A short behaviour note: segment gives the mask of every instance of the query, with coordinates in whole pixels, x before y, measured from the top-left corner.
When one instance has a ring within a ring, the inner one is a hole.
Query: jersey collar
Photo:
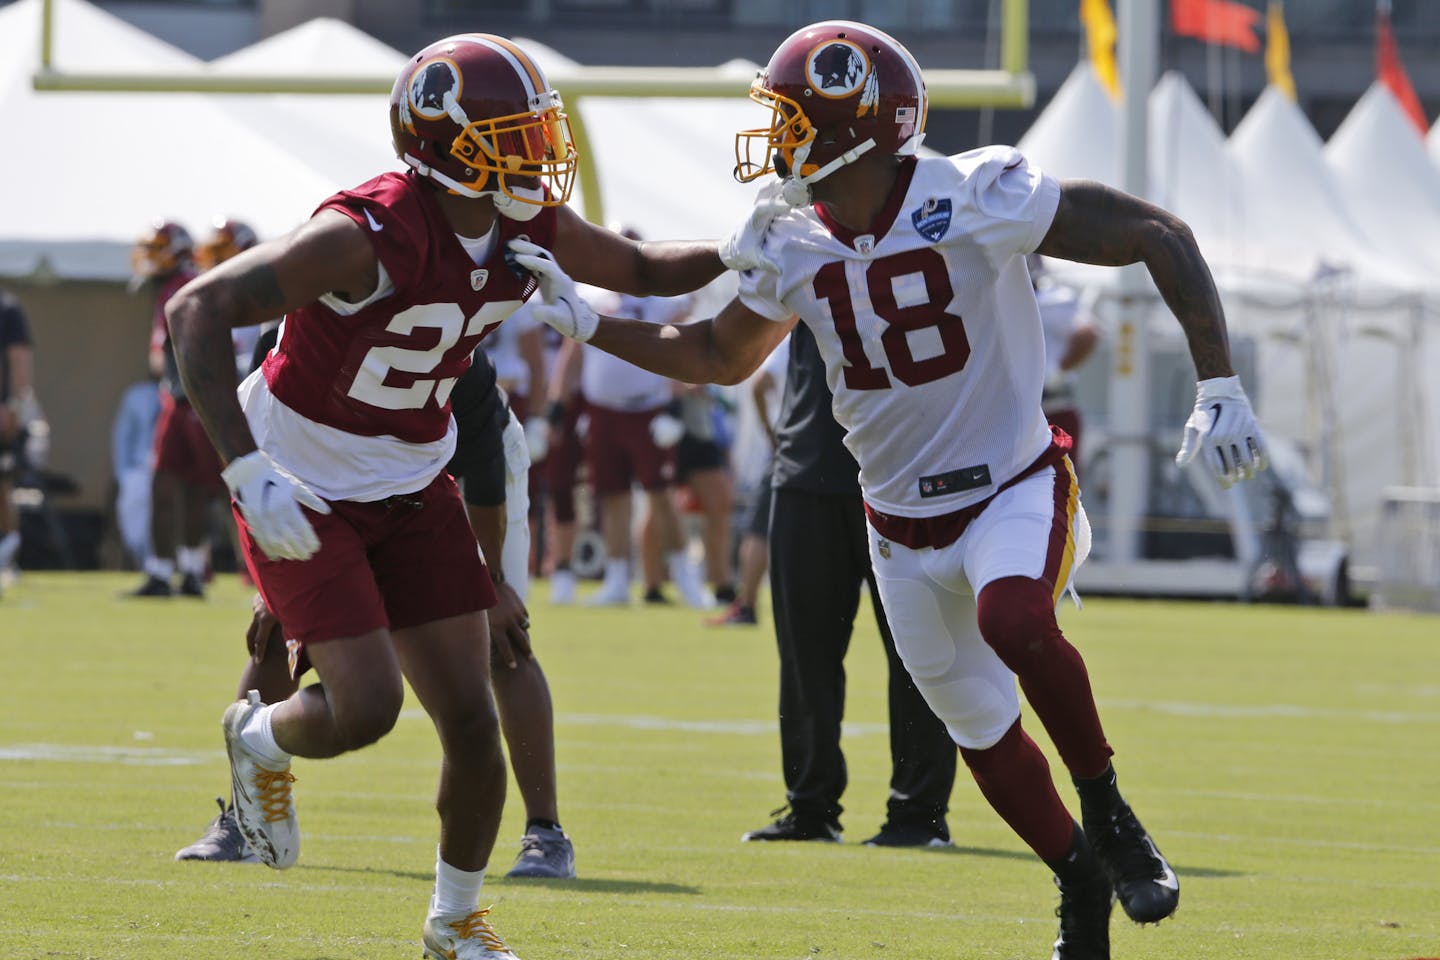
[[[832,217],[823,203],[815,203],[814,209],[818,217],[835,238],[855,250],[857,237],[870,236],[876,245],[887,234],[898,215],[906,197],[916,168],[916,156],[907,156],[902,159],[891,194],[884,206],[872,222],[868,231],[859,232],[851,229]]]

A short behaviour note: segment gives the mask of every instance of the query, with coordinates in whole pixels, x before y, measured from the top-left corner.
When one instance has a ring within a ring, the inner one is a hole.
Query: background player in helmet
[[[894,38],[861,24],[830,20],[801,29],[781,44],[752,87],[751,97],[771,110],[770,123],[737,138],[738,174],[752,180],[774,169],[783,179],[778,192],[795,208],[775,214],[774,187],[763,191],[751,223],[769,220],[763,242],[768,268],[742,272],[739,295],[712,320],[669,329],[591,314],[553,257],[533,244],[515,243],[519,261],[539,277],[545,301],[535,314],[561,331],[665,375],[693,382],[739,382],[799,319],[812,331],[824,359],[836,417],[858,462],[868,518],[871,559],[900,654],[992,806],[1056,875],[1062,895],[1055,960],[1108,958],[1112,895],[1137,922],[1161,921],[1178,906],[1179,882],[1119,792],[1083,660],[1055,623],[1055,606],[1088,549],[1089,532],[1066,455],[1067,437],[1049,430],[1040,408],[1045,366],[1040,321],[1024,260],[1030,252],[1106,266],[1142,262],[1186,334],[1200,382],[1179,459],[1202,458],[1228,485],[1264,465],[1263,437],[1230,362],[1222,308],[1207,268],[1186,225],[1167,212],[1098,183],[1050,179],[1011,147],[991,147],[948,158],[915,158],[927,111],[920,66]],[[1020,727],[1016,677],[1079,790],[1081,823],[1074,822],[1053,783],[1044,755]],[[840,52],[861,57],[865,70],[839,84],[825,66]]]
[[[225,494],[219,463],[180,379],[164,308],[175,293],[195,276],[194,243],[189,231],[177,223],[157,220],[132,249],[132,284],[154,290],[155,302],[149,359],[152,374],[160,378],[161,409],[155,428],[150,501],[151,555],[144,560],[145,580],[131,595],[142,597],[169,597],[175,593],[202,598],[209,555],[210,505]],[[172,582],[178,566],[180,577],[178,585]]]
[[[514,957],[479,908],[480,892],[499,821],[506,781],[490,681],[489,645],[483,611],[495,601],[454,483],[442,470],[455,448],[449,395],[481,338],[529,297],[536,283],[507,264],[506,244],[523,233],[584,264],[586,277],[634,293],[676,294],[697,288],[731,266],[754,266],[753,228],[720,246],[712,242],[637,244],[587,223],[566,207],[578,163],[560,96],[521,47],[495,35],[465,34],[431,44],[406,62],[391,92],[390,119],[396,150],[412,170],[383,175],[327,199],[307,222],[288,235],[239,254],[188,286],[168,306],[181,372],[226,469],[248,566],[268,605],[305,652],[322,682],[272,706],[237,701],[224,714],[237,818],[251,846],[269,866],[288,867],[298,854],[298,826],[291,794],[290,757],[330,758],[383,737],[397,719],[407,679],[437,727],[444,754],[437,803],[441,824],[435,887],[421,936],[427,956],[471,960]],[[278,345],[236,393],[229,330],[284,313]]]
[[[195,265],[200,272],[205,272],[258,243],[258,236],[250,226],[242,221],[217,214],[212,221],[210,234],[198,243],[195,250]],[[256,345],[266,325],[241,327],[232,330],[232,342],[236,360],[237,373],[243,377],[250,372]]]

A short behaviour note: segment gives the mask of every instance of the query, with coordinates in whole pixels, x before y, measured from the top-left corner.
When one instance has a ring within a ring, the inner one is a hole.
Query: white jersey
[[[868,233],[858,234],[828,219],[820,206],[791,210],[774,220],[765,238],[765,252],[781,271],[752,270],[741,274],[739,297],[748,308],[779,323],[796,314],[812,330],[826,365],[836,419],[847,431],[845,443],[860,465],[863,496],[877,510],[900,517],[939,516],[982,501],[1037,460],[1052,443],[1041,405],[1045,354],[1039,314],[1024,258],[1044,239],[1059,203],[1059,185],[1010,147],[991,147],[951,157],[904,160],[894,196]]]
[[[581,391],[587,403],[613,410],[628,411],[651,410],[666,406],[672,398],[672,383],[670,379],[641,368],[601,350],[586,349],[581,376]],[[634,297],[588,288],[581,291],[587,300],[600,314],[637,319],[658,324],[683,322],[688,316],[691,304],[690,297]]]

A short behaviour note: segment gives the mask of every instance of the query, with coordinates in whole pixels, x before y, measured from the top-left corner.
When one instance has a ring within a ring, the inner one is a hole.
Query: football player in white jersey
[[[223,719],[238,824],[261,860],[278,869],[294,864],[300,846],[289,760],[331,757],[361,748],[387,734],[399,716],[406,679],[436,725],[444,753],[437,802],[440,824],[435,887],[422,932],[424,954],[447,960],[515,960],[478,903],[504,800],[506,776],[490,682],[490,647],[484,611],[496,598],[453,480],[442,471],[456,444],[449,396],[479,341],[528,297],[537,284],[509,262],[506,241],[525,235],[588,265],[586,278],[635,294],[684,294],[745,263],[734,246],[701,241],[637,244],[586,221],[566,207],[579,163],[561,98],[525,50],[501,36],[466,33],[430,44],[405,63],[390,95],[390,121],[396,152],[408,166],[333,195],[297,230],[232,257],[174,295],[166,311],[182,380],[223,462],[248,568],[267,604],[306,655],[321,681],[276,704],[262,704],[256,691],[227,708]],[[237,392],[229,330],[285,314],[277,345]]]
[[[742,271],[739,295],[712,320],[666,328],[592,314],[549,252],[521,240],[510,244],[540,281],[544,301],[535,314],[564,333],[678,380],[734,384],[746,378],[798,319],[812,329],[826,363],[835,415],[859,464],[874,568],[900,654],[931,707],[944,722],[988,802],[1051,869],[1061,890],[1060,929],[1053,960],[1108,958],[1112,894],[1136,922],[1162,921],[1178,906],[1179,886],[1173,871],[1120,794],[1083,660],[1057,626],[1054,608],[1090,544],[1063,433],[1049,429],[1040,407],[1045,368],[1041,325],[1024,258],[1031,252],[1104,266],[1142,262],[1186,334],[1200,383],[1179,460],[1201,456],[1228,485],[1265,464],[1262,434],[1231,365],[1222,308],[1207,267],[1187,226],[1164,209],[1094,182],[1056,182],[1010,147],[990,147],[948,158],[917,157],[928,106],[920,68],[907,49],[881,31],[858,23],[827,21],[800,29],[781,44],[751,87],[750,97],[770,109],[770,123],[737,136],[737,176],[746,181],[777,172],[732,244],[762,244],[764,268]],[[1042,752],[1021,729],[1016,678],[1080,793],[1079,823],[1060,799]]]

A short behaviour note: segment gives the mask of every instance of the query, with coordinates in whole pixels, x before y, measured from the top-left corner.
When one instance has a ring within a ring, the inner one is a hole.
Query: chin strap
[[[813,200],[811,185],[843,166],[853,162],[876,145],[873,137],[842,153],[808,176],[795,175],[784,180],[781,195],[784,201],[794,207],[809,206]],[[803,165],[803,158],[797,157],[797,166]]]

